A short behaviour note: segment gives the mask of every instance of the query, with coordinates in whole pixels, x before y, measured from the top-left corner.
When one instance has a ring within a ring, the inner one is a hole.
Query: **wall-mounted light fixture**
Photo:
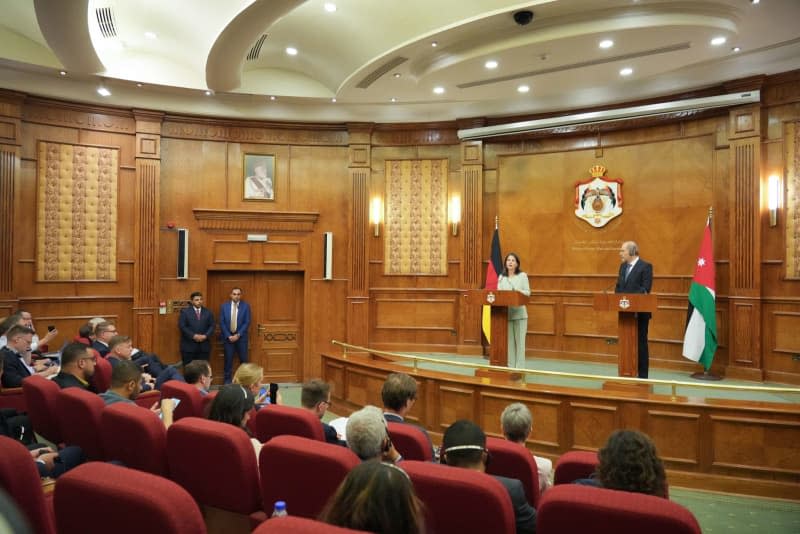
[[[780,202],[780,186],[781,184],[779,175],[774,174],[769,176],[768,181],[768,205],[770,222],[769,220],[770,227],[773,227],[777,225],[777,213]]]
[[[460,222],[461,218],[461,207],[460,198],[458,195],[454,195],[450,198],[449,207],[449,222],[451,226],[452,234],[455,237],[458,233],[458,226]]]
[[[370,222],[373,226],[374,237],[378,237],[380,234],[380,225],[382,221],[383,207],[381,197],[377,196],[372,199],[371,203],[370,214]]]

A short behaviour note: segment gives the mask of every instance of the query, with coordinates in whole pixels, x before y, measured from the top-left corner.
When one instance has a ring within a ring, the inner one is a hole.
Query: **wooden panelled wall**
[[[693,370],[697,367],[680,356],[689,284],[708,207],[713,206],[720,346],[714,368],[729,376],[800,383],[800,281],[784,279],[784,224],[770,228],[766,211],[766,179],[773,172],[785,176],[784,123],[800,121],[800,74],[794,72],[721,88],[721,92],[760,87],[763,103],[667,124],[634,123],[616,131],[561,134],[506,141],[458,142],[456,130],[482,121],[423,124],[278,124],[176,116],[153,111],[98,108],[0,91],[0,299],[0,314],[23,307],[32,311],[41,330],[47,323],[59,326],[61,343],[91,316],[117,319],[121,331],[132,333],[137,346],[156,351],[169,361],[177,360],[177,315],[171,305],[187,299],[193,290],[208,291],[209,271],[293,271],[303,273],[303,377],[320,375],[320,355],[334,338],[381,348],[480,353],[479,310],[461,305],[458,290],[482,286],[495,215],[499,217],[502,250],[518,252],[532,283],[528,344],[528,355],[596,361],[615,361],[615,318],[591,313],[591,295],[612,285],[617,271],[619,241],[638,240],[643,257],[654,264],[658,311],[650,327],[653,366]],[[120,147],[117,281],[111,282],[40,282],[35,279],[36,144],[40,140]],[[448,194],[461,197],[462,216],[457,235],[447,237],[447,276],[385,276],[382,235],[374,237],[368,218],[371,199],[385,195],[384,167],[387,159],[449,159]],[[605,165],[610,177],[624,180],[624,213],[599,230],[573,216],[574,183],[587,177],[594,164]],[[275,201],[242,200],[243,154],[275,155]],[[189,280],[176,279],[177,228],[189,229]],[[334,234],[334,280],[322,280],[322,232]],[[248,234],[268,234],[267,243],[248,241]]]

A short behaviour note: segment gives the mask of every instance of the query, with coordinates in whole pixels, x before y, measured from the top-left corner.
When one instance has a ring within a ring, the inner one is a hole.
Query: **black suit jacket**
[[[194,307],[190,305],[182,310],[179,317],[179,327],[181,332],[180,349],[181,352],[195,352],[206,353],[210,351],[210,338],[214,331],[215,326],[215,322],[213,314],[208,308],[202,307],[200,318],[197,318]],[[197,342],[192,338],[196,334],[201,334],[206,335],[206,340],[202,342]]]
[[[615,289],[615,293],[650,293],[652,288],[653,278],[653,268],[651,264],[639,258],[626,280],[625,275],[628,264],[624,262],[620,265],[618,278]],[[640,315],[650,317],[651,313],[644,313]]]
[[[0,351],[2,354],[4,369],[2,377],[2,387],[7,388],[21,387],[23,380],[32,374],[29,371],[18,354],[7,347],[3,347]]]
[[[406,421],[400,416],[394,413],[384,412],[384,419],[388,422],[408,424],[409,425],[419,429],[423,433],[427,439],[431,450],[432,458],[436,458],[435,450],[433,446],[432,441],[426,429],[422,427]]]
[[[535,533],[536,527],[536,511],[529,503],[526,497],[522,484],[519,480],[500,476],[492,476],[500,482],[501,482],[508,492],[511,499],[512,507],[514,510],[517,534],[531,534]]]
[[[91,348],[95,349],[102,357],[106,357],[110,350],[108,346],[98,340],[94,340],[91,345]]]

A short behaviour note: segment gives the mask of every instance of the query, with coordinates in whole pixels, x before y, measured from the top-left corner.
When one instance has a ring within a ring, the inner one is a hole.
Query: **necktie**
[[[628,264],[625,276],[625,280],[627,280],[632,270],[633,266],[633,264]]]
[[[230,330],[232,334],[237,332],[237,327],[238,303],[232,303],[231,312]]]
[[[199,320],[201,316],[201,310],[199,308],[195,308],[196,314],[197,319]]]

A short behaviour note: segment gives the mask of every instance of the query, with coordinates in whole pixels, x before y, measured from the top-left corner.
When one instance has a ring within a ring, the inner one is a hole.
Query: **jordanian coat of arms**
[[[598,228],[605,226],[608,222],[622,213],[622,189],[623,181],[619,179],[611,179],[605,178],[606,168],[600,165],[596,165],[590,168],[591,178],[575,183],[575,216]]]

